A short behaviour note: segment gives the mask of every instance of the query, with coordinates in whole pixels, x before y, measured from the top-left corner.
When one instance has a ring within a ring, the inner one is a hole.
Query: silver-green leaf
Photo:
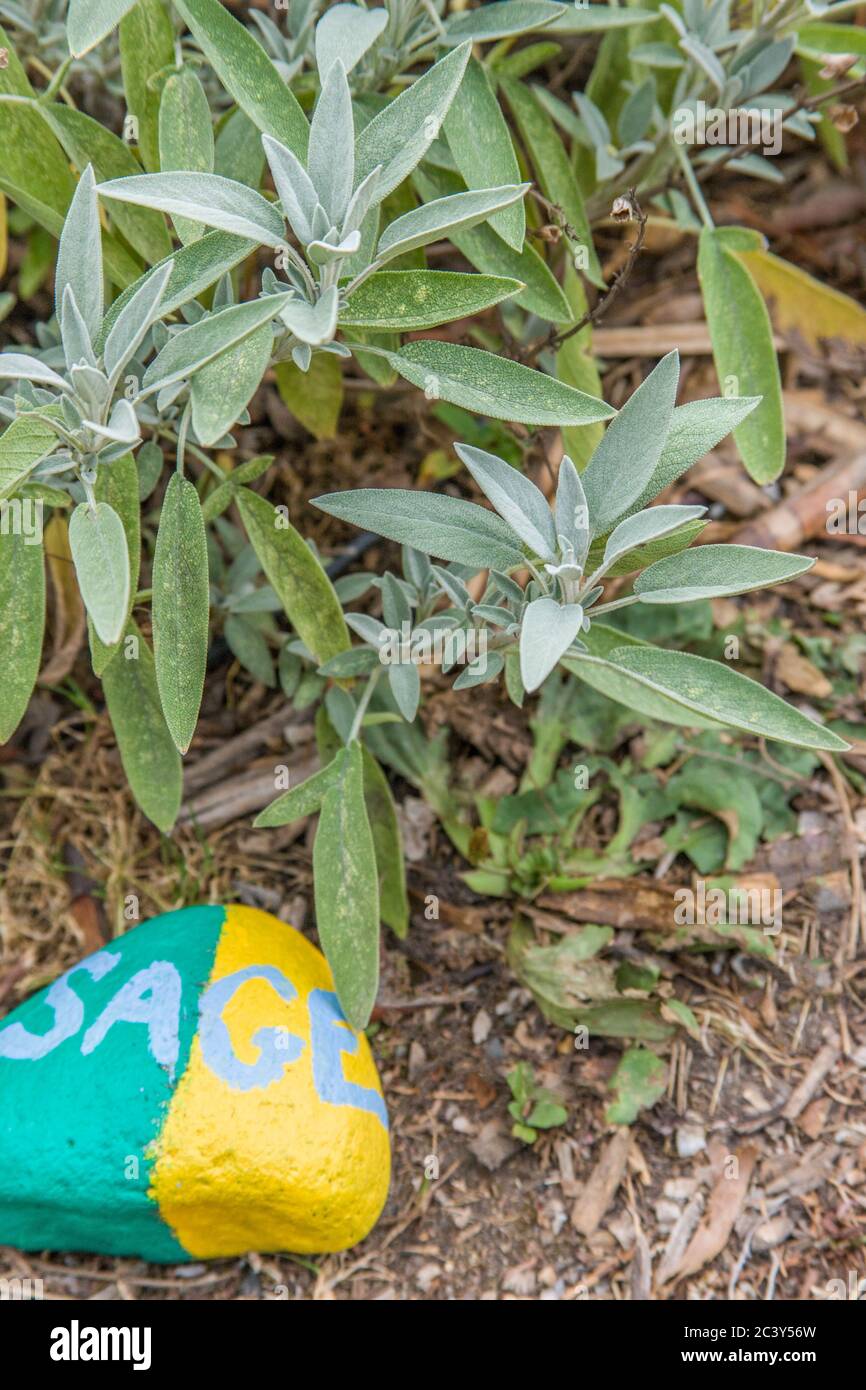
[[[155,550],[152,581],[153,640],[157,682],[165,721],[178,751],[185,754],[193,737],[203,691],[208,649],[209,589],[207,545],[201,507],[195,486],[176,472],[170,480],[163,503]]]

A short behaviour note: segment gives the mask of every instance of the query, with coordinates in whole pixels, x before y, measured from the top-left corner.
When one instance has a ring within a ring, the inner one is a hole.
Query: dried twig
[[[553,329],[527,346],[521,355],[523,361],[532,361],[545,347],[556,351],[567,341],[586,327],[600,320],[609,309],[629,280],[645,240],[647,219],[637,200],[634,189],[629,189],[627,194],[616,199],[611,210],[611,216],[618,221],[628,221],[637,223],[637,234],[633,243],[628,249],[627,259],[621,270],[617,273],[606,292],[591,309],[576,323],[563,332],[557,333]]]

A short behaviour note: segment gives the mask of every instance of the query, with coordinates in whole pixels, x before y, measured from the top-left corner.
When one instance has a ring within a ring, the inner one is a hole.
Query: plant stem
[[[714,223],[708,207],[702,193],[687,153],[682,145],[675,144],[675,153],[682,170],[694,203],[705,227],[714,228]]]
[[[363,720],[365,714],[371,698],[382,672],[381,664],[371,672],[366,686],[359,702],[349,734],[347,744],[358,738]]]

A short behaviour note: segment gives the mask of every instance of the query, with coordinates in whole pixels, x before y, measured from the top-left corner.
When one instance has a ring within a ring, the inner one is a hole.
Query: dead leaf
[[[724,1161],[723,1168],[710,1195],[706,1217],[697,1229],[685,1252],[680,1267],[666,1277],[681,1279],[695,1273],[719,1255],[725,1247],[744,1204],[759,1151],[753,1146],[744,1144],[731,1156],[736,1160],[733,1175],[729,1176],[730,1158]]]
[[[606,1145],[573,1209],[571,1219],[573,1226],[585,1236],[593,1234],[597,1229],[615,1196],[626,1170],[631,1136],[629,1127],[623,1127],[616,1132]]]
[[[76,580],[68,538],[68,525],[65,516],[54,514],[45,527],[44,535],[45,550],[53,600],[49,610],[52,636],[51,655],[40,673],[40,683],[50,685],[59,683],[68,675],[74,663],[84,635],[85,627],[85,612]]]
[[[785,643],[780,649],[776,664],[776,675],[791,691],[817,698],[828,698],[833,692],[832,684],[822,672],[810,661],[802,655],[793,643]]]
[[[838,339],[854,345],[866,347],[866,310],[850,297],[820,282],[798,267],[766,251],[739,252],[738,257],[751,273],[763,295],[770,301],[773,322],[782,334],[796,333],[813,348],[818,349],[823,340]]]

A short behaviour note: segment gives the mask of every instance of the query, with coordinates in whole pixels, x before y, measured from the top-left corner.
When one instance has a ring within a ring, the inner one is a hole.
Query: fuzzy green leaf
[[[159,139],[160,169],[165,172],[177,170],[211,173],[214,167],[214,137],[208,100],[201,83],[191,68],[185,68],[166,79],[159,110]],[[185,244],[197,240],[204,230],[201,223],[178,217],[173,220],[180,241]]]
[[[16,529],[8,533],[0,533],[0,743],[7,743],[25,713],[39,672],[44,632],[46,601],[43,546]]]
[[[155,550],[152,581],[153,638],[157,682],[165,720],[178,751],[185,754],[193,737],[203,691],[208,649],[209,593],[208,559],[204,522],[195,485],[175,472],[168,485],[162,509]]]
[[[192,423],[198,441],[207,448],[215,445],[236,422],[260,384],[268,367],[273,344],[273,331],[267,322],[235,345],[219,355],[195,373],[191,385]]]
[[[602,401],[589,396],[543,373],[483,350],[430,339],[423,339],[404,344],[397,353],[377,349],[403,377],[424,390],[429,399],[442,399],[480,414],[533,425],[577,425],[610,418],[615,412]]]
[[[641,493],[656,469],[670,425],[674,409],[679,375],[679,357],[675,350],[664,357],[627,401],[616,418],[609,426],[592,456],[582,477],[589,508],[591,528],[594,534],[604,534]]]
[[[119,178],[100,184],[97,190],[102,198],[159,210],[207,225],[273,248],[285,245],[286,231],[284,220],[278,208],[253,189],[219,175],[208,173],[167,172]]]
[[[526,242],[520,252],[514,250],[487,224],[479,224],[470,229],[454,233],[451,239],[454,245],[469,262],[484,274],[511,278],[520,281],[525,287],[515,298],[515,302],[522,308],[550,322],[567,322],[572,316],[568,301],[556,279],[538,252]],[[462,181],[450,172],[427,165],[414,172],[413,183],[426,202],[461,191],[463,187]]]
[[[125,626],[138,584],[141,544],[140,527],[139,475],[135,460],[129,452],[108,465],[100,465],[94,490],[97,500],[108,504],[120,517],[126,538],[129,563],[129,598],[124,621]],[[93,670],[100,677],[117,648],[105,646],[96,633],[92,620],[88,622]]]
[[[145,372],[142,384],[144,392],[152,394],[175,381],[189,377],[230,348],[270,322],[289,297],[285,294],[276,294],[227,307],[181,330],[172,336]]]
[[[284,143],[302,160],[306,157],[309,127],[301,106],[259,43],[219,0],[174,0],[174,6],[183,18],[226,89],[259,129]]]
[[[67,34],[70,50],[74,57],[81,57],[92,49],[115,28],[134,4],[136,0],[69,0],[67,16]]]
[[[402,837],[390,786],[379,764],[366,748],[362,747],[365,801],[374,843],[379,884],[380,918],[402,939],[408,934],[409,916]]]
[[[438,494],[392,488],[374,489],[367,488],[329,494],[313,499],[314,504],[327,513],[425,553],[470,566],[508,570],[523,563],[524,558],[516,538],[509,527],[491,511],[472,503]]]
[[[824,728],[757,682],[734,671],[727,664],[691,654],[651,647],[622,647],[611,652],[611,662],[646,685],[647,689],[661,693],[689,710],[753,734],[802,747],[844,752],[849,745],[831,730]]]
[[[285,825],[305,818],[319,811],[326,792],[337,783],[340,775],[340,760],[338,755],[332,762],[297,785],[280,795],[261,812],[254,822],[254,828],[271,828]]]
[[[382,171],[377,187],[377,197],[384,197],[401,183],[412,172],[436,137],[462,79],[470,54],[468,42],[446,55],[379,112],[362,130],[356,142],[356,184],[366,178],[376,166],[381,165]]]
[[[763,397],[761,403],[733,432],[745,466],[753,479],[762,484],[773,481],[784,468],[786,444],[779,369],[768,311],[749,271],[725,246],[724,241],[713,228],[703,228],[699,239],[698,270],[717,374],[727,394],[729,384],[735,396]]]
[[[164,834],[170,831],[179,810],[182,792],[182,773],[181,760],[167,727],[160,703],[153,654],[134,622],[130,619],[120,648],[107,667],[103,676],[103,687],[110,718],[116,735],[124,771],[136,801],[143,812]]]
[[[655,604],[691,602],[743,593],[787,580],[805,572],[813,566],[814,560],[807,557],[742,545],[721,544],[700,546],[660,560],[644,571],[634,583],[634,592],[640,594],[642,602]]]
[[[338,597],[322,566],[298,533],[269,502],[247,489],[240,489],[236,497],[244,525],[270,583],[277,594],[293,627],[320,664],[351,645]]]
[[[79,504],[72,513],[69,526],[69,544],[83,601],[99,638],[107,647],[116,644],[125,628],[130,597],[130,577],[128,547],[123,523],[115,510],[106,502],[97,502],[93,508],[87,503]]]
[[[49,425],[28,415],[20,415],[8,426],[0,437],[0,499],[6,499],[26,479],[39,462],[53,453],[58,443],[57,435]]]
[[[511,184],[454,194],[411,210],[390,224],[380,238],[377,249],[377,260],[383,263],[443,237],[451,237],[455,232],[487,220],[492,212],[509,207],[522,200],[528,186],[524,184]]]
[[[444,132],[456,164],[469,189],[484,189],[494,185],[518,184],[521,180],[520,170],[508,128],[486,70],[474,56],[469,61],[461,84],[445,119]],[[522,201],[491,216],[490,227],[519,254],[525,234],[525,211]]]
[[[138,0],[121,21],[119,33],[120,58],[124,92],[128,113],[135,118],[138,128],[138,149],[142,164],[149,171],[153,172],[159,169],[158,135],[158,115],[161,92],[153,78],[174,63],[174,27],[164,0]]]
[[[339,316],[339,325],[402,332],[432,327],[464,317],[469,318],[519,293],[523,287],[519,281],[503,277],[447,271],[395,270],[376,273],[354,291]]]
[[[568,225],[568,233],[574,247],[584,247],[586,257],[585,272],[593,284],[603,288],[604,282],[581,192],[574,168],[552,119],[528,88],[519,82],[505,81],[503,87],[546,198],[561,210]]]
[[[316,920],[320,943],[331,968],[339,1001],[350,1025],[358,1030],[366,1027],[376,999],[379,971],[379,928],[380,912],[374,841],[365,807],[362,746],[355,740],[337,755],[337,779],[324,795],[313,851]]]

